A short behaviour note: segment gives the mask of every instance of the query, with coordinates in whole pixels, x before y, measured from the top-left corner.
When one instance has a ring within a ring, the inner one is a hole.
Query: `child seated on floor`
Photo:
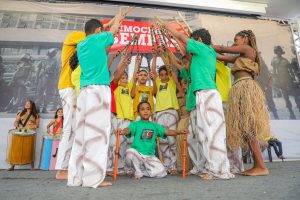
[[[179,134],[187,134],[188,130],[175,131],[177,130],[167,130],[162,126],[153,122],[149,121],[152,114],[152,110],[149,102],[140,102],[137,107],[138,113],[142,120],[132,122],[127,128],[121,130],[120,134],[125,135],[127,138],[134,137],[133,141],[130,148],[126,151],[125,161],[128,167],[132,169],[134,179],[139,179],[145,176],[159,178],[166,177],[167,173],[165,168],[158,158],[155,155],[156,141],[156,137],[166,138],[166,136],[175,136]]]

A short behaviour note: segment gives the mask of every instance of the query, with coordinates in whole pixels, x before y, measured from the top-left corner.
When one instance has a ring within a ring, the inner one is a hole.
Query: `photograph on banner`
[[[51,113],[61,106],[57,88],[57,84],[61,67],[60,55],[63,41],[68,32],[82,30],[86,21],[92,18],[102,19],[104,23],[112,17],[106,13],[115,13],[116,6],[85,4],[85,8],[77,12],[67,14],[60,11],[48,13],[39,13],[38,7],[33,7],[31,12],[11,11],[0,11],[0,32],[7,36],[0,40],[0,86],[3,93],[0,98],[0,113],[16,113],[21,110],[26,99],[33,99],[36,103],[40,113]],[[290,26],[279,25],[277,22],[236,17],[220,16],[184,11],[180,12],[193,31],[202,27],[209,30],[214,44],[232,45],[235,34],[244,29],[252,29],[256,35],[261,62],[261,74],[257,79],[266,95],[266,99],[272,119],[300,119],[300,81],[299,65],[295,53]],[[151,66],[152,58],[151,50],[152,46],[150,27],[154,20],[149,13],[156,13],[161,19],[173,21],[180,18],[177,11],[161,9],[137,8],[123,23],[119,34],[115,39],[115,43],[111,49],[111,53],[124,46],[130,41],[135,33],[138,35],[139,53],[143,54],[141,67],[147,69]],[[136,50],[134,49],[131,63],[128,68],[129,80],[132,76]],[[91,11],[96,8],[105,9],[106,15],[89,13],[89,6]],[[113,62],[111,73],[112,75],[119,61],[119,57]],[[172,43],[168,42],[168,47],[176,53]],[[158,59],[157,67],[163,65],[162,59]],[[16,33],[22,31],[22,35]],[[152,83],[149,78],[148,84]],[[10,40],[5,40],[8,36]]]

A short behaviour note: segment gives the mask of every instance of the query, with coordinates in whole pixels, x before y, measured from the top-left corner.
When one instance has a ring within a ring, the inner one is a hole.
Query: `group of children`
[[[251,176],[268,175],[268,170],[262,160],[261,152],[257,150],[258,140],[262,135],[269,134],[268,113],[262,92],[253,79],[259,72],[258,52],[256,47],[255,36],[251,31],[242,31],[235,36],[235,45],[231,47],[224,47],[211,44],[211,37],[207,29],[200,29],[193,32],[189,37],[175,29],[168,23],[162,22],[162,26],[180,42],[187,47],[182,51],[186,54],[178,61],[166,47],[163,54],[161,49],[153,49],[153,57],[151,70],[140,69],[141,55],[136,56],[134,72],[132,80],[128,81],[128,74],[125,69],[131,61],[131,56],[124,52],[111,81],[109,70],[112,61],[107,54],[108,49],[114,42],[114,37],[118,32],[122,21],[130,10],[125,12],[120,11],[109,23],[104,25],[96,19],[89,20],[85,26],[85,34],[77,32],[69,34],[63,46],[62,59],[65,63],[62,68],[60,83],[69,83],[60,89],[60,94],[63,101],[64,115],[63,137],[59,147],[58,157],[61,153],[61,165],[57,164],[58,173],[57,179],[68,179],[68,185],[89,187],[108,186],[112,184],[103,180],[107,174],[112,172],[115,153],[116,132],[121,133],[118,169],[118,174],[131,174],[134,178],[138,179],[144,176],[155,177],[164,177],[168,173],[177,175],[176,161],[177,157],[176,144],[176,135],[187,134],[188,152],[193,164],[193,169],[188,173],[198,175],[205,180],[234,178],[234,174],[230,172],[231,166],[227,154],[231,151],[234,160],[242,161],[239,149],[248,142],[254,158],[254,167],[242,174]],[[226,124],[223,110],[222,99],[216,87],[216,64],[217,58],[226,62],[231,62],[235,63],[232,71],[235,78],[232,91],[229,96],[226,115]],[[159,55],[165,64],[156,71],[156,60]],[[155,156],[158,137],[161,161]],[[223,52],[234,53],[238,56],[224,56],[215,52]],[[172,71],[172,65],[176,66],[180,71],[178,76]],[[75,102],[76,97],[73,87],[80,89]],[[153,85],[146,85],[150,76]],[[69,156],[69,162],[63,165]],[[105,32],[106,28],[110,28],[109,32]],[[154,96],[156,100],[154,107]]]

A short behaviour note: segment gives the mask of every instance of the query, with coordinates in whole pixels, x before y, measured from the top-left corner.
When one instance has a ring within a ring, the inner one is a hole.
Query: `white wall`
[[[289,159],[300,159],[300,120],[275,120],[271,121],[272,129],[272,133],[276,136],[282,141],[283,145],[283,151],[284,155]],[[6,169],[10,166],[6,163],[7,141],[8,132],[13,126],[14,118],[0,118],[0,138],[1,136],[0,145],[0,169]],[[51,119],[41,119],[40,123],[40,127],[37,133],[36,142],[35,165],[36,169],[38,167],[41,150],[42,135],[46,132],[46,127],[50,120]],[[30,165],[26,165],[22,166],[16,166],[16,169],[21,168],[30,168]],[[277,157],[272,149],[273,158]],[[267,154],[265,150],[264,156],[267,161]]]

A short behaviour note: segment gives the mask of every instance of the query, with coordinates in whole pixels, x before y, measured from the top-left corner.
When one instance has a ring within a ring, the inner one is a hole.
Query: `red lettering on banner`
[[[127,21],[123,21],[120,29],[120,33],[115,37],[115,41],[113,47],[112,45],[112,49],[116,49],[117,46],[121,47],[122,46],[126,45],[132,38],[135,33],[136,33],[138,37],[139,51],[142,53],[151,53],[152,45],[151,35],[150,31],[150,27],[152,24],[152,22],[143,22]],[[170,50],[174,52],[176,51],[174,47],[171,42],[167,39],[167,45],[170,49]],[[155,34],[159,35],[161,33],[160,32],[156,30]],[[104,24],[108,22],[109,20],[105,19],[107,20],[103,20]],[[136,52],[136,48],[134,48],[133,52],[135,53]],[[160,37],[157,37],[158,41],[160,41]],[[176,43],[173,39],[172,42]]]

